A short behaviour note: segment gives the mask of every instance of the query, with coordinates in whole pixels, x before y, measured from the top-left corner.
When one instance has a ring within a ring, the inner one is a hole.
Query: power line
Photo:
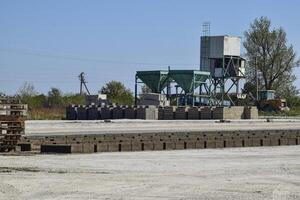
[[[54,58],[59,59],[73,60],[89,62],[105,63],[120,64],[140,65],[147,65],[160,66],[164,65],[169,66],[167,65],[180,66],[189,66],[194,65],[196,66],[200,64],[191,63],[187,64],[183,63],[179,64],[180,63],[156,63],[144,62],[126,61],[110,60],[94,58],[87,58],[75,56],[66,56],[54,54],[45,53],[36,51],[27,51],[15,49],[9,49],[1,48],[0,51],[27,55],[42,57]]]

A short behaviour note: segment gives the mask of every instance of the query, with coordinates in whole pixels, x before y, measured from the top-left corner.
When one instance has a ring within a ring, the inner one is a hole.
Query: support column
[[[139,77],[135,76],[135,107],[137,104],[137,82],[138,78]]]

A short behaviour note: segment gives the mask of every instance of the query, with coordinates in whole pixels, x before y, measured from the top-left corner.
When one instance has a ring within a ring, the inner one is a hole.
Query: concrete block
[[[78,107],[77,108],[77,119],[80,120],[87,120],[88,119],[87,116],[87,108],[84,106],[80,106]]]
[[[213,132],[206,132],[208,133],[204,134],[204,138],[208,139],[209,140],[215,140],[216,138],[217,136],[218,138],[218,134],[219,133],[215,132],[211,131]]]
[[[245,147],[252,147],[253,146],[252,141],[252,139],[246,139],[244,140],[245,144]]]
[[[131,142],[123,142],[119,143],[119,151],[132,151],[132,147]]]
[[[175,148],[176,150],[180,150],[185,149],[185,146],[183,141],[177,141],[175,144]]]
[[[83,143],[91,143],[95,144],[99,142],[100,140],[100,142],[104,141],[104,139],[103,135],[97,134],[99,135],[95,134],[87,134],[89,135],[84,135],[84,137],[80,137],[82,138],[78,140],[81,141]]]
[[[196,120],[200,119],[200,115],[199,108],[197,107],[190,107],[192,108],[188,108],[188,117],[186,117],[190,120]]]
[[[155,142],[153,143],[154,147],[153,145],[153,150],[165,150],[166,148],[166,143],[164,142]]]
[[[244,109],[244,119],[258,119],[258,111],[257,107],[247,107],[247,105]]]
[[[235,145],[234,140],[230,139],[226,139],[228,140],[224,140],[224,147],[227,148],[231,147],[235,147]]]
[[[141,106],[136,109],[136,118],[138,119],[153,120],[157,120],[158,118],[158,108],[154,107],[156,106],[143,107],[145,106]]]
[[[37,144],[33,144],[32,142],[31,146],[31,150],[34,151],[41,151],[41,143]]]
[[[244,107],[242,106],[235,106],[231,107],[219,107],[213,108],[212,115],[214,120],[215,119],[243,119],[244,113]]]
[[[210,107],[204,107],[200,109],[200,119],[212,119],[212,111]]]
[[[204,143],[204,148],[206,146],[206,148],[216,148],[216,141],[214,140],[206,140],[205,143],[206,141],[206,145]]]
[[[146,142],[142,142],[143,148],[144,146],[144,151],[149,151],[154,150],[154,143],[151,141],[144,141]]]
[[[185,141],[186,150],[187,149],[195,149],[196,147],[196,142],[194,141]]]
[[[207,148],[204,146],[204,142],[206,141],[202,140],[197,140],[195,143],[195,148],[198,149],[202,149]]]
[[[158,110],[157,108],[152,106],[151,108],[149,105],[149,108],[146,108],[146,114],[145,119],[148,120],[158,120]]]
[[[48,145],[42,144],[41,147],[41,153],[69,153],[73,152],[71,150],[71,145]]]
[[[271,146],[271,142],[270,138],[264,138],[263,141],[263,146]]]
[[[97,153],[97,146],[96,148],[95,150],[95,145],[94,144],[90,144],[87,143],[83,144],[82,145],[82,153],[91,153],[95,152],[96,149],[96,151]]]
[[[136,111],[134,107],[128,106],[130,107],[126,107],[124,110],[124,118],[127,119],[135,119],[136,117]]]
[[[288,145],[296,145],[297,143],[297,138],[289,138],[288,141]]]
[[[48,144],[66,144],[66,137],[64,136],[47,136],[43,139],[45,140],[41,143]]]
[[[187,119],[187,115],[188,107],[177,107],[175,111],[175,119],[180,120],[185,120]]]
[[[225,147],[224,144],[226,145],[226,141],[220,140],[216,140],[216,148],[224,148]]]
[[[89,106],[87,109],[87,119],[90,120],[95,120],[100,119],[99,112],[97,107],[93,105],[94,106]]]
[[[83,135],[77,135],[79,136],[75,135],[67,135],[66,137],[65,135],[65,140],[66,144],[76,144],[83,143],[85,138],[84,137]]]
[[[112,119],[112,112],[110,107],[104,106],[106,107],[101,107],[100,110],[100,115],[102,120],[108,119]]]
[[[71,153],[83,153],[83,145],[81,144],[72,144],[71,147]]]
[[[105,142],[106,143],[97,143],[97,152],[108,152],[109,151],[108,146],[109,145]]]
[[[234,139],[234,147],[242,147],[243,145],[243,144],[242,140],[238,139]]]
[[[223,111],[224,113],[224,107],[215,107],[217,108],[213,108],[212,111],[212,119],[224,119],[223,113],[224,115]]]
[[[121,143],[115,142],[109,142],[108,145],[108,151],[110,152],[114,152],[121,151],[119,150],[120,148],[119,144]]]
[[[20,147],[20,151],[31,151],[32,150],[31,145],[31,143],[19,143],[18,146]]]
[[[134,141],[132,141],[131,144],[131,150],[134,151],[142,151],[142,142]]]
[[[175,143],[173,142],[165,142],[166,146],[165,150],[172,150],[176,149]]]
[[[174,106],[166,106],[168,107],[164,107],[163,118],[165,120],[173,120],[174,118],[174,114],[176,110],[176,107]]]
[[[260,138],[252,138],[252,146],[256,147],[259,146],[263,146],[263,140]]]
[[[280,138],[275,137],[271,137],[270,140],[270,146],[279,146],[280,144]]]
[[[284,138],[280,138],[280,146],[284,145],[288,145],[288,139]]]
[[[124,117],[124,109],[122,107],[118,106],[116,108],[115,106],[112,110],[112,118],[115,119],[123,119]]]
[[[66,108],[66,119],[69,120],[76,120],[77,118],[77,114],[75,105],[71,105],[67,107]]]
[[[164,108],[162,107],[158,107],[158,120],[163,120],[164,118]]]

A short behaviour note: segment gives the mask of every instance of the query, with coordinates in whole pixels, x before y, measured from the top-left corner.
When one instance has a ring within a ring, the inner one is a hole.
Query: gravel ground
[[[68,199],[161,199],[193,199],[272,199],[276,200],[295,199],[300,199],[300,146],[281,146],[277,147],[237,148],[172,151],[128,152],[85,154],[53,155],[28,155],[0,156],[0,200],[21,199],[29,200],[53,199],[57,200]]]

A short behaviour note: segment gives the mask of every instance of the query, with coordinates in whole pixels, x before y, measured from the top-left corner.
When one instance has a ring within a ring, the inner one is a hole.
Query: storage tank
[[[201,37],[201,49],[200,54],[201,62],[200,71],[210,71],[213,77],[232,76],[234,77],[239,76],[243,76],[245,61],[240,55],[241,49],[241,38],[234,36],[230,36],[224,35],[226,36],[205,36]],[[226,75],[223,69],[224,66],[228,66],[228,70],[226,70]]]

